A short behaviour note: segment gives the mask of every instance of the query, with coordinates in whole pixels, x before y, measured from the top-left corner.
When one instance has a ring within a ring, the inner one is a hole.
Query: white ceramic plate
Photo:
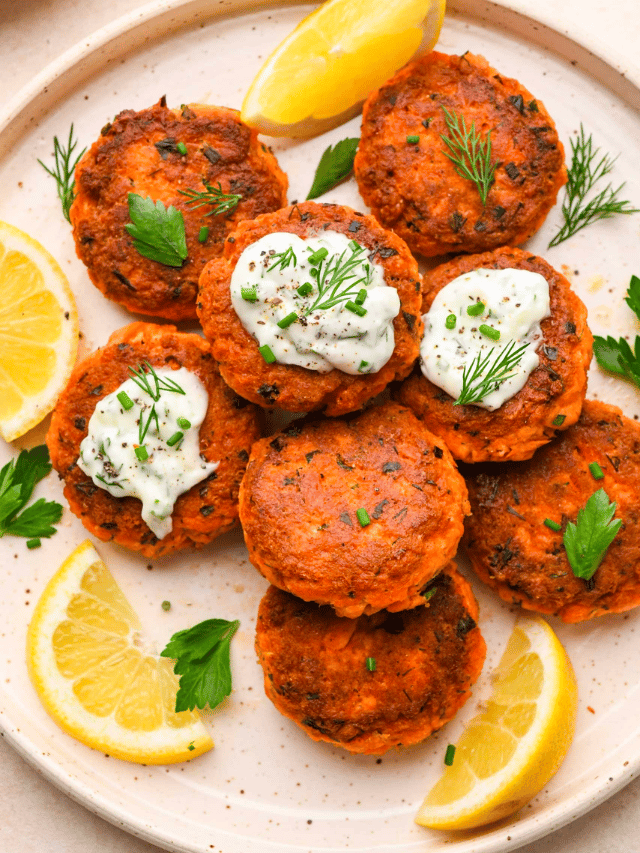
[[[241,619],[241,628],[233,642],[234,694],[210,716],[216,750],[188,764],[166,768],[129,765],[88,749],[58,730],[43,710],[29,682],[24,663],[25,632],[35,601],[60,562],[86,536],[80,523],[66,511],[59,533],[38,551],[28,553],[22,540],[1,540],[0,657],[6,674],[0,687],[0,724],[13,745],[55,784],[106,819],[169,850],[232,853],[374,851],[378,853],[454,850],[458,853],[484,853],[520,846],[570,821],[624,785],[640,766],[640,726],[637,719],[640,612],[616,616],[577,626],[554,624],[576,667],[581,696],[576,740],[560,772],[531,804],[510,821],[475,834],[450,835],[430,832],[413,824],[414,812],[442,766],[443,754],[488,690],[489,675],[513,623],[514,613],[474,581],[481,608],[481,624],[490,652],[473,698],[453,722],[422,745],[379,758],[358,756],[312,741],[273,708],[264,695],[253,648],[254,617],[266,583],[248,563],[240,534],[230,535],[197,554],[148,561],[109,544],[97,545],[160,648],[173,632],[212,616]],[[68,275],[78,300],[84,351],[91,351],[132,318],[95,291],[75,254],[69,227],[61,215],[53,184],[36,161],[50,158],[54,133],[64,138],[72,121],[83,145],[92,142],[108,119],[124,108],[142,109],[166,94],[169,105],[205,101],[237,107],[263,58],[312,6],[174,0],[155,3],[111,26],[66,55],[15,99],[0,121],[0,218],[30,232],[56,256]],[[602,57],[513,11],[474,0],[459,0],[451,4],[438,49],[448,52],[481,51],[503,74],[519,78],[555,117],[565,145],[582,120],[604,151],[619,155],[612,178],[615,184],[626,180],[625,198],[640,202],[640,120],[632,108],[640,91]],[[561,219],[557,208],[528,247],[565,272],[589,308],[591,326],[597,334],[635,333],[635,320],[622,301],[637,250],[638,217],[622,217],[595,225],[553,250],[545,248]],[[358,134],[358,119],[346,126],[310,142],[275,141],[273,146],[290,179],[290,199],[305,198],[319,154],[331,141]],[[592,368],[588,394],[620,405],[628,416],[640,414],[639,393]],[[326,197],[362,209],[354,182],[349,182]],[[60,485],[53,476],[39,486],[38,495],[61,499]],[[25,447],[42,441],[44,428],[25,437]],[[0,447],[0,464],[9,459],[9,447]],[[160,608],[164,598],[173,602],[169,613]]]

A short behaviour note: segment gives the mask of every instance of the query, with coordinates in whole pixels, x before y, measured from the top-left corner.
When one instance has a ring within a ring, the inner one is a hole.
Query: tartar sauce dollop
[[[485,368],[495,365],[508,348],[511,352],[525,344],[520,361],[508,370],[509,377],[474,404],[493,412],[521,389],[540,361],[536,351],[542,342],[541,320],[550,315],[549,285],[545,278],[538,273],[517,269],[484,269],[480,268],[457,277],[438,292],[428,313],[423,316],[425,330],[420,351],[422,372],[426,378],[457,400],[462,392],[465,368],[469,379],[472,369],[493,350]]]
[[[233,306],[244,327],[256,338],[265,361],[296,365],[324,373],[336,368],[351,375],[377,372],[390,359],[395,346],[393,320],[400,311],[400,300],[396,289],[385,283],[383,267],[370,259],[367,249],[341,233],[325,230],[307,240],[291,233],[277,232],[265,236],[245,249],[238,260],[231,279],[231,297]]]
[[[172,531],[171,514],[177,497],[218,469],[219,462],[208,463],[200,455],[199,430],[207,411],[208,394],[200,379],[184,367],[177,370],[159,369],[145,373],[153,396],[141,388],[133,378],[126,381],[99,402],[89,422],[88,434],[81,444],[78,465],[97,485],[116,497],[132,496],[142,500],[142,518],[159,540]]]

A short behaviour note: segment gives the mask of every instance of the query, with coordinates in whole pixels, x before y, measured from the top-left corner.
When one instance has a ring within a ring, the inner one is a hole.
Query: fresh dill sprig
[[[75,197],[75,179],[74,175],[76,166],[86,150],[86,147],[72,159],[79,140],[73,140],[74,127],[71,123],[66,149],[59,141],[58,137],[54,135],[54,153],[55,165],[53,170],[39,160],[38,161],[45,171],[55,179],[57,184],[57,193],[61,203],[64,217],[70,223],[70,216],[69,211]]]
[[[339,256],[334,255],[326,262],[325,258],[320,259],[317,267],[310,269],[310,275],[317,280],[318,294],[314,302],[304,311],[304,317],[317,310],[326,310],[342,302],[348,302],[359,293],[361,287],[365,287],[371,282],[372,272],[370,264],[363,264],[365,275],[358,278],[354,270],[361,264],[366,256],[366,249],[354,241],[349,244],[351,255],[346,257],[347,253],[346,248]]]
[[[272,258],[276,259],[272,265],[268,267],[267,272],[269,272],[277,267],[279,267],[281,271],[287,268],[290,264],[297,265],[297,259],[292,246],[289,246],[286,251],[274,254]]]
[[[475,122],[472,122],[470,129],[467,128],[464,116],[449,110],[442,106],[449,135],[439,134],[448,149],[443,152],[453,163],[457,174],[473,182],[478,190],[483,206],[486,205],[487,194],[495,180],[495,173],[498,163],[491,163],[491,131],[489,130],[485,140],[481,139],[475,128]]]
[[[206,192],[198,192],[191,189],[183,190],[179,190],[180,193],[188,197],[187,205],[194,205],[194,209],[207,205],[213,205],[213,210],[205,214],[205,216],[216,216],[229,213],[235,209],[243,196],[241,194],[223,193],[221,185],[219,181],[217,188],[203,180],[203,184],[205,187]]]
[[[549,247],[556,246],[590,224],[598,220],[609,218],[615,214],[632,214],[640,211],[631,207],[629,201],[619,199],[618,195],[625,185],[624,182],[614,189],[611,183],[588,201],[587,197],[598,181],[610,173],[617,158],[604,153],[598,160],[600,149],[594,147],[592,133],[587,137],[581,123],[579,134],[576,139],[571,138],[572,159],[565,191],[566,193],[562,208],[564,224],[550,242]]]
[[[463,387],[454,405],[465,405],[481,401],[487,395],[497,389],[506,381],[516,375],[512,372],[520,362],[526,349],[530,345],[526,343],[516,349],[516,341],[511,341],[503,350],[497,354],[492,363],[491,359],[495,348],[491,348],[484,358],[480,352],[463,372]]]
[[[161,390],[186,395],[185,390],[176,382],[168,377],[159,377],[151,364],[146,360],[143,365],[139,365],[135,368],[129,367],[130,378],[138,385],[143,392],[151,396],[153,402],[146,423],[141,415],[138,423],[139,429],[139,444],[142,445],[152,422],[155,421],[156,431],[159,435],[159,423],[155,403],[159,401]]]

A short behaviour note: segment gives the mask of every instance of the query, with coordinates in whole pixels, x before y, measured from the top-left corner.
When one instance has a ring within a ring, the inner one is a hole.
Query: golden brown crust
[[[153,107],[137,112],[125,110],[103,129],[101,136],[84,156],[76,169],[76,197],[70,211],[78,257],[86,264],[92,282],[108,297],[134,312],[176,320],[195,318],[198,277],[207,261],[222,254],[224,240],[240,221],[286,205],[287,178],[268,149],[257,138],[257,133],[241,122],[237,110],[195,104],[175,111],[166,107],[162,100]],[[128,193],[135,193],[180,209],[184,218],[188,256],[182,267],[167,266],[139,255],[124,225],[129,224]],[[205,191],[203,181],[244,197],[230,215],[206,215],[214,209],[209,204],[198,208],[187,204],[188,199],[179,190]],[[199,234],[204,225],[210,230],[207,239],[200,243]],[[184,157],[174,145],[182,143],[188,147]]]
[[[112,541],[150,557],[171,553],[189,546],[200,547],[235,526],[238,517],[237,494],[252,444],[260,435],[260,410],[240,399],[227,387],[220,377],[208,344],[200,336],[178,332],[173,326],[133,323],[114,333],[106,345],[89,356],[77,365],[54,411],[46,439],[53,465],[65,482],[64,493],[72,510],[92,534],[105,541]],[[87,434],[89,420],[99,400],[111,393],[129,377],[129,367],[136,367],[145,360],[158,368],[188,368],[204,383],[209,396],[207,412],[200,430],[200,451],[207,461],[220,463],[216,471],[177,499],[172,515],[173,531],[158,541],[141,517],[141,501],[133,497],[117,498],[95,485],[77,465],[81,442]]]
[[[486,647],[477,624],[478,608],[469,585],[451,563],[433,582],[430,603],[392,615],[385,611],[353,620],[339,617],[329,608],[306,603],[272,586],[263,598],[258,612],[256,648],[264,673],[265,692],[281,713],[295,721],[313,740],[330,742],[354,753],[381,754],[393,747],[418,743],[450,720],[470,696],[470,689],[481,673]],[[367,670],[367,657],[376,660],[375,671]]]
[[[517,81],[502,76],[479,55],[452,56],[433,52],[405,66],[381,88],[370,95],[364,107],[361,138],[355,161],[355,172],[362,197],[379,220],[402,237],[412,249],[428,257],[449,252],[479,252],[505,245],[519,245],[539,229],[566,179],[563,148],[552,120],[543,105]],[[464,116],[467,128],[474,123],[483,140],[491,130],[491,160],[499,164],[484,207],[475,183],[457,174],[440,134],[449,136],[442,107]],[[407,136],[420,136],[419,144],[408,144]]]
[[[479,268],[516,268],[538,273],[549,282],[551,316],[541,321],[543,342],[537,352],[540,362],[522,389],[494,412],[473,405],[457,406],[451,397],[423,376],[419,366],[399,388],[394,389],[394,398],[411,408],[430,430],[443,439],[456,459],[471,462],[529,459],[538,448],[551,440],[559,429],[566,429],[578,420],[586,391],[588,367],[592,356],[592,335],[586,323],[587,312],[583,303],[573,292],[567,279],[542,259],[518,249],[504,248],[479,255],[461,256],[428,272],[424,278],[423,313],[428,311],[437,293],[455,277]]]
[[[201,275],[198,313],[206,336],[210,341],[223,378],[242,396],[266,408],[277,407],[294,413],[323,409],[327,415],[340,415],[357,409],[381,391],[393,380],[406,377],[417,357],[422,329],[420,314],[420,279],[417,264],[403,241],[383,228],[370,216],[364,216],[343,206],[305,202],[241,224],[225,245],[224,258],[208,264]],[[304,238],[315,234],[327,227],[354,239],[374,253],[374,260],[383,266],[386,284],[397,288],[402,308],[394,321],[395,349],[390,359],[377,373],[364,376],[353,376],[336,369],[324,374],[294,365],[266,364],[258,350],[258,343],[243,326],[231,304],[230,293],[230,277],[240,255],[247,246],[272,232],[288,232]]]
[[[578,622],[608,613],[622,612],[640,604],[640,515],[638,511],[638,495],[640,487],[640,425],[622,416],[618,408],[594,401],[586,400],[578,423],[540,451],[528,462],[472,467],[466,473],[473,515],[467,520],[464,540],[471,563],[478,576],[508,602],[521,604],[524,608],[556,615],[566,622]],[[603,488],[611,501],[616,503],[615,517],[624,523],[590,582],[574,576],[562,542],[566,523],[576,521],[578,511],[598,488]],[[604,473],[604,479],[596,481],[587,467],[597,461]],[[543,524],[546,518],[561,524],[563,529],[557,533]]]
[[[417,606],[422,588],[455,556],[468,506],[465,485],[445,447],[407,409],[389,402],[348,420],[323,420],[293,425],[254,445],[240,492],[240,517],[251,562],[272,583],[303,599],[331,604],[340,615],[354,617],[386,608],[393,610]],[[372,522],[362,528],[355,512],[364,507]]]

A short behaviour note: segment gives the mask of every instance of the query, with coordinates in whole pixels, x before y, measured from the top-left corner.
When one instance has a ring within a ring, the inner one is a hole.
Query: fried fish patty
[[[383,86],[371,94],[364,105],[361,138],[355,160],[355,174],[362,197],[385,227],[392,228],[412,249],[428,257],[450,252],[476,252],[522,243],[540,228],[566,178],[563,147],[558,137],[554,123],[541,102],[515,80],[500,75],[483,57],[467,53],[459,56],[433,52],[405,66]],[[497,167],[484,205],[475,182],[460,175],[448,154],[456,156],[441,138],[453,139],[446,120],[446,113],[464,131],[474,126],[481,140],[490,139],[490,162]]]
[[[323,409],[327,415],[340,415],[357,409],[381,391],[392,381],[406,377],[418,355],[422,326],[420,315],[420,277],[417,264],[403,241],[383,228],[370,216],[364,216],[344,206],[306,202],[258,218],[252,222],[243,222],[225,244],[224,258],[210,262],[205,268],[200,279],[198,311],[205,335],[211,341],[213,354],[220,364],[221,375],[236,392],[265,408],[277,407],[291,412],[305,412]],[[346,235],[368,249],[373,260],[383,267],[386,284],[397,289],[402,309],[393,321],[395,348],[389,361],[376,373],[352,375],[336,369],[324,374],[300,366],[275,363],[267,364],[259,352],[258,343],[242,324],[232,305],[230,295],[230,279],[238,259],[246,247],[272,232],[286,232],[308,239],[327,229]]]
[[[292,426],[254,444],[240,491],[240,517],[251,562],[271,583],[301,598],[332,605],[338,614],[351,617],[384,609],[397,610],[418,605],[425,585],[455,556],[468,506],[465,486],[444,443],[435,438],[409,410],[390,402],[347,420],[324,419]]]
[[[83,157],[76,170],[76,196],[70,211],[77,254],[86,266],[92,282],[106,297],[137,313],[176,320],[195,318],[198,279],[206,262],[222,254],[225,239],[239,222],[286,205],[287,178],[271,153],[257,138],[257,133],[244,124],[235,110],[196,104],[177,110],[167,108],[164,98],[155,106],[139,111],[125,110],[103,129],[100,137]],[[166,208],[173,206],[183,217],[188,255],[182,266],[173,267],[140,255],[125,227],[130,221],[128,198],[130,193],[162,202]],[[180,191],[205,192],[207,185],[226,194],[241,195],[236,208],[216,214],[214,205],[193,203]],[[205,239],[201,228],[209,229]]]
[[[470,689],[481,672],[485,656],[485,644],[477,625],[478,607],[468,584],[451,563],[430,585],[431,598],[427,604],[397,613],[382,612],[352,620],[337,616],[330,607],[308,603],[271,586],[261,601],[257,621],[256,648],[264,673],[265,691],[278,710],[297,724],[313,739],[338,745],[354,753],[382,754],[392,747],[417,743],[448,722],[470,696]]]
[[[608,613],[621,612],[640,605],[640,425],[622,415],[618,408],[594,401],[586,400],[579,422],[538,452],[527,462],[473,467],[465,471],[472,509],[466,525],[464,543],[475,572],[507,602],[521,604],[524,608],[558,616],[565,622],[578,622]],[[567,557],[562,537],[569,521],[575,523],[579,512],[593,493],[603,488],[610,501],[615,502],[615,518],[622,519],[622,526],[590,580],[575,576]],[[597,462],[604,474],[603,479],[596,480],[588,467]],[[544,524],[546,518],[562,526],[556,532]]]
[[[207,343],[198,335],[178,332],[174,326],[134,323],[114,333],[105,346],[90,355],[77,365],[54,411],[46,439],[52,463],[65,483],[64,492],[70,507],[90,532],[101,540],[112,541],[151,558],[190,546],[202,546],[233,527],[238,519],[237,496],[251,445],[260,435],[260,411],[235,395],[221,379]],[[141,518],[141,501],[132,497],[117,498],[95,484],[77,465],[82,441],[88,433],[88,424],[98,402],[116,389],[130,377],[129,368],[136,368],[147,359],[155,368],[189,369],[200,379],[209,394],[207,412],[200,429],[200,448],[202,456],[209,462],[219,462],[218,470],[177,498],[172,514],[173,530],[160,541]]]
[[[578,420],[586,391],[588,367],[591,359],[593,338],[586,322],[587,308],[572,290],[567,279],[542,259],[519,249],[503,248],[495,251],[473,256],[460,256],[426,274],[424,278],[423,314],[428,312],[437,293],[456,277],[476,269],[519,269],[539,273],[549,284],[551,315],[540,322],[544,340],[538,349],[539,365],[532,373],[523,388],[493,412],[474,405],[456,405],[452,397],[425,378],[418,365],[411,376],[393,392],[395,399],[412,409],[425,423],[427,427],[445,442],[455,458],[467,462],[529,459],[537,449],[551,440],[558,430],[566,429]]]

